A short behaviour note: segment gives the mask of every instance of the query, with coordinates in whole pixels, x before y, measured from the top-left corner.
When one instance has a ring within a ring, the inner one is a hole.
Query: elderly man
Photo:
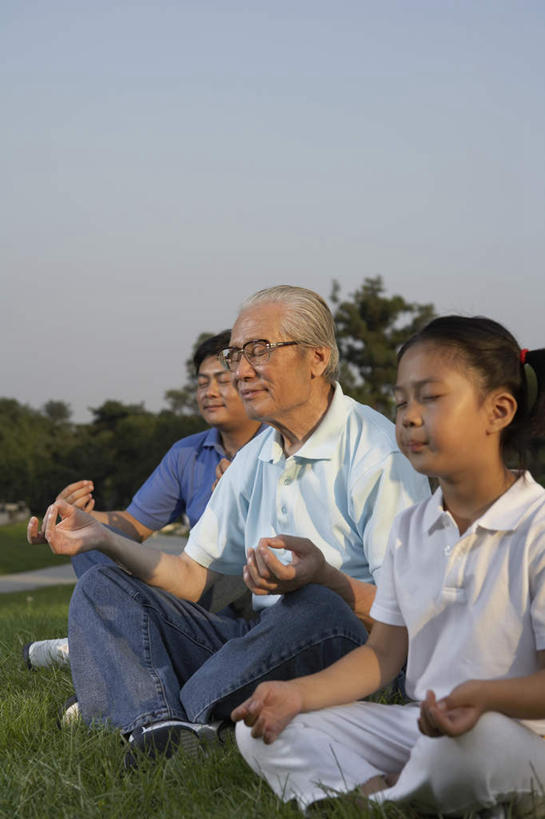
[[[344,396],[336,380],[338,357],[331,313],[319,295],[302,288],[282,286],[261,291],[245,302],[232,330],[231,345],[222,354],[249,416],[273,427],[248,444],[225,473],[181,556],[155,554],[108,531],[76,508],[58,500],[48,511],[44,534],[55,552],[73,554],[97,547],[127,570],[102,566],[87,572],[77,585],[70,608],[69,627],[73,679],[85,721],[108,720],[125,734],[134,748],[169,753],[180,743],[189,751],[200,739],[216,735],[221,721],[264,679],[287,679],[323,668],[366,640],[370,608],[392,518],[401,510],[427,496],[428,486],[396,448],[392,424],[379,414]],[[249,622],[212,615],[194,603],[218,574],[242,574],[254,595],[256,617]]]

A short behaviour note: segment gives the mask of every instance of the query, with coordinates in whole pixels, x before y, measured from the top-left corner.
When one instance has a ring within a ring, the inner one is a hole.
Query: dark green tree
[[[61,400],[49,400],[43,405],[42,410],[43,414],[52,422],[55,424],[61,424],[69,422],[71,415],[71,409],[69,404]]]
[[[345,392],[359,401],[372,407],[390,417],[393,413],[392,387],[395,382],[397,364],[396,353],[400,346],[414,333],[435,316],[433,304],[420,304],[408,302],[400,295],[387,296],[381,276],[365,278],[363,285],[346,300],[341,300],[339,283],[334,280],[331,297],[341,361],[341,382]]]

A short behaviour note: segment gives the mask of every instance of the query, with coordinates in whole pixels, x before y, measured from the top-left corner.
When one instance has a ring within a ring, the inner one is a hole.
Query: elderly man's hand
[[[281,535],[271,538],[261,538],[256,549],[250,549],[247,556],[247,562],[243,570],[244,581],[253,594],[260,595],[288,593],[310,583],[321,583],[323,573],[326,563],[323,554],[309,539],[285,535]],[[292,552],[292,561],[285,566],[274,553],[275,549],[284,549]]]
[[[96,548],[106,540],[108,532],[102,525],[91,516],[64,500],[59,499],[46,510],[41,530],[36,516],[30,519],[27,530],[27,536],[28,542],[34,544],[47,542],[54,553],[68,555],[73,555]],[[60,515],[61,521],[56,523]]]

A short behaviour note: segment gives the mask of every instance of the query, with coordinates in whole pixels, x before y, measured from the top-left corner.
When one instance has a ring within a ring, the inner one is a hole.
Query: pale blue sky
[[[437,310],[486,313],[508,324],[524,346],[544,346],[545,270],[545,3],[539,1],[337,0],[223,2],[76,0],[3,0],[0,11],[0,165],[1,375],[0,394],[39,406],[52,397],[70,402],[77,420],[87,420],[86,409],[112,397],[160,409],[164,391],[184,380],[183,363],[198,332],[229,327],[244,296],[259,288],[283,282],[310,286],[327,296],[334,276],[348,295],[368,276],[382,275],[389,292],[436,304]]]

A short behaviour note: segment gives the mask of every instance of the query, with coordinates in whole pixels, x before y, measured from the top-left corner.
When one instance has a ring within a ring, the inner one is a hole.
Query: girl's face
[[[418,472],[435,477],[453,477],[486,465],[488,459],[498,454],[499,442],[497,437],[490,435],[490,404],[479,392],[474,372],[464,367],[464,360],[448,348],[422,343],[409,348],[399,363],[397,382],[394,392],[396,405],[396,435],[399,447]]]

